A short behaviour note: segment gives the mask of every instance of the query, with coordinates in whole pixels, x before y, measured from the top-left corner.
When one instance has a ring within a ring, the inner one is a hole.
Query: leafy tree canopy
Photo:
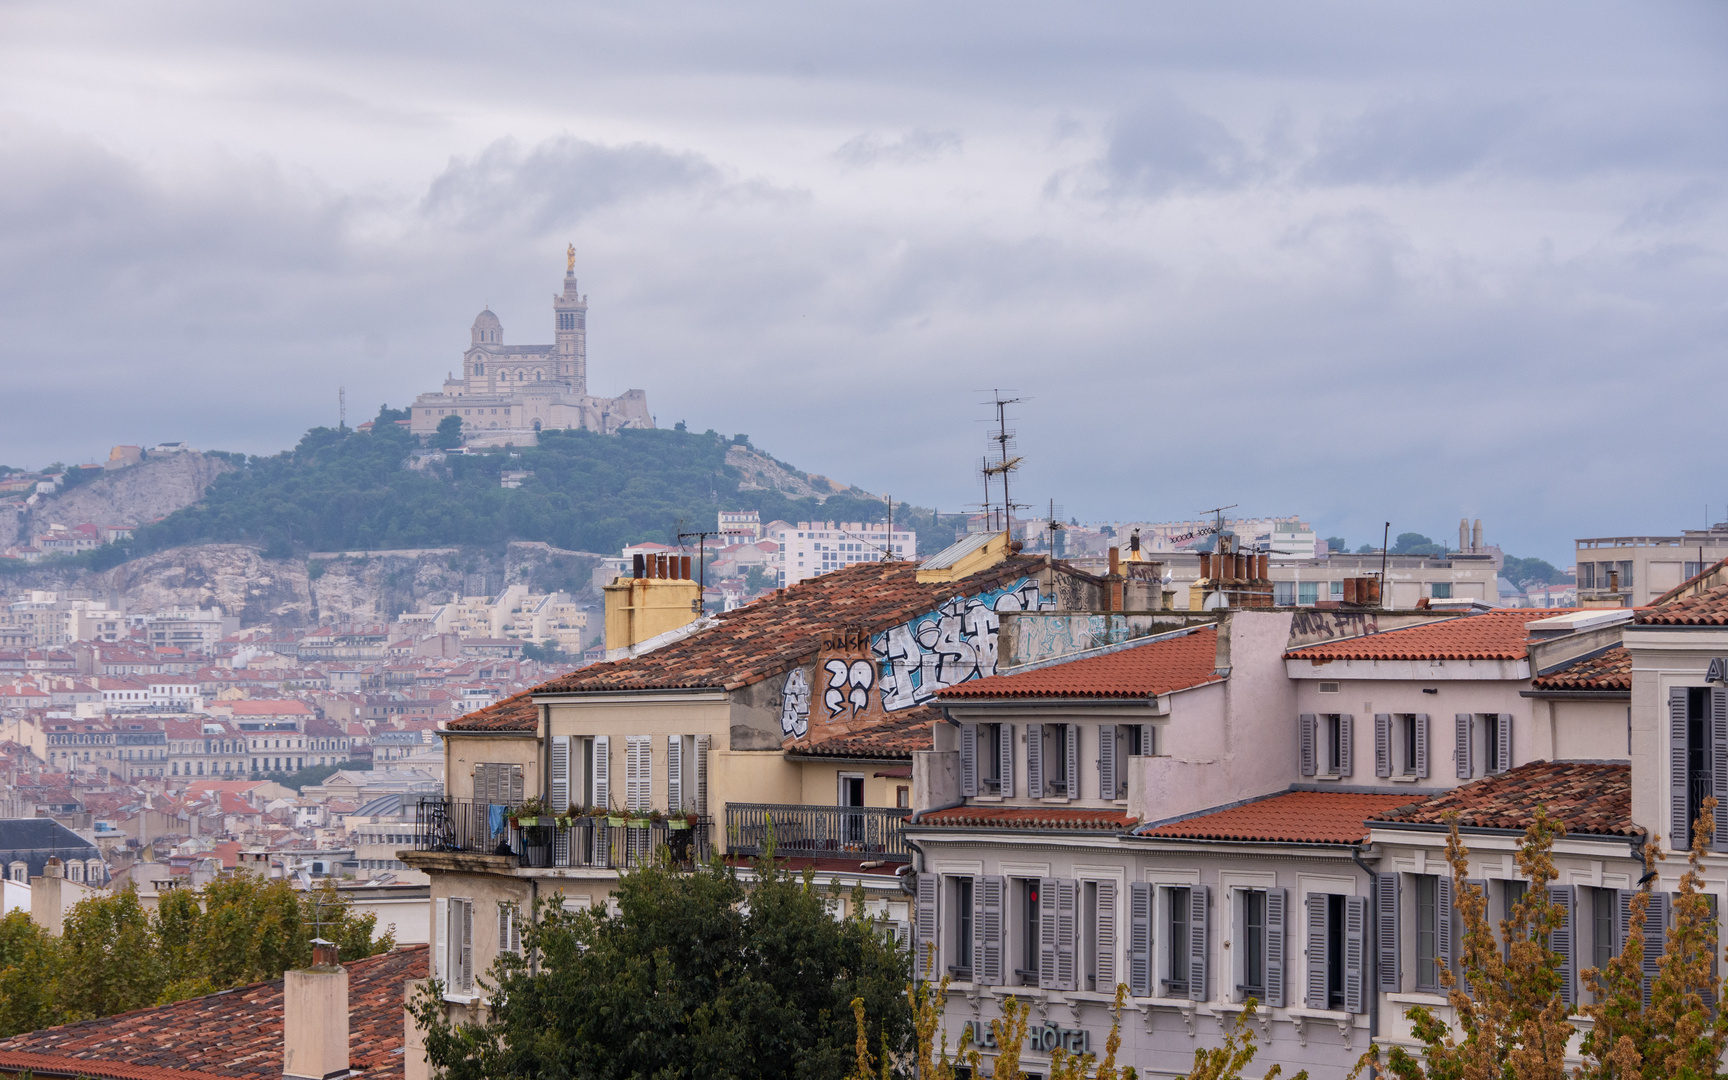
[[[1520,586],[1527,586],[1533,584],[1552,584],[1570,581],[1571,577],[1543,559],[1506,556],[1500,575]]]

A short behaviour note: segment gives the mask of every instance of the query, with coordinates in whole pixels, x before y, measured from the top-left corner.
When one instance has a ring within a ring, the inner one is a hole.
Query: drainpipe
[[[1379,990],[1378,963],[1379,956],[1378,941],[1379,920],[1378,915],[1377,877],[1375,871],[1362,859],[1360,846],[1351,847],[1351,861],[1367,875],[1369,881],[1371,909],[1370,913],[1369,954],[1370,983],[1373,1003],[1369,1013],[1370,1023],[1370,1041],[1371,1047],[1378,1035],[1380,1003],[1378,999]]]

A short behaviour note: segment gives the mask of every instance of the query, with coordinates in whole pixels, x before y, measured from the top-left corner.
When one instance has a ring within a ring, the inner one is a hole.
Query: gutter
[[[1566,700],[1606,700],[1631,701],[1631,691],[1599,690],[1553,690],[1527,689],[1519,691],[1521,697],[1541,699]]]
[[[1368,878],[1370,886],[1370,912],[1369,955],[1370,983],[1373,988],[1374,1006],[1369,1010],[1370,1028],[1370,1046],[1374,1045],[1379,1033],[1380,987],[1378,964],[1380,950],[1378,941],[1379,921],[1378,915],[1377,874],[1362,858],[1360,844],[1351,845],[1350,854],[1351,860]]]
[[[1630,835],[1618,833],[1566,833],[1559,834],[1556,839],[1584,841],[1625,841],[1635,850],[1641,849],[1648,839],[1647,834]],[[1437,834],[1446,834],[1450,827],[1443,824],[1388,821],[1369,821],[1369,828]],[[1459,826],[1460,835],[1524,837],[1528,829],[1473,826]]]

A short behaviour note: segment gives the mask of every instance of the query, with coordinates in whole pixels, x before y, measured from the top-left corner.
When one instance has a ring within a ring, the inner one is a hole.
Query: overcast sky
[[[1720,3],[1133,3],[464,4],[0,3],[0,464],[104,459],[110,444],[184,439],[199,447],[274,453],[335,414],[345,384],[351,423],[431,389],[459,363],[474,314],[490,303],[511,343],[549,342],[567,242],[589,301],[591,390],[644,389],[660,424],[741,433],[797,466],[943,510],[977,502],[989,388],[1015,390],[1023,497],[1084,519],[1184,517],[1225,502],[1251,513],[1297,513],[1357,544],[1409,529],[1448,539],[1466,514],[1509,551],[1569,562],[1573,536],[1667,531],[1728,517],[1722,412],[1728,271],[1728,8]]]

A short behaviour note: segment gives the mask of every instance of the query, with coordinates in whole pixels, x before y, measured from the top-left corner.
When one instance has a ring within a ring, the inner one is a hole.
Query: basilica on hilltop
[[[542,429],[582,429],[609,434],[624,428],[653,428],[644,390],[631,389],[615,399],[589,396],[587,382],[586,331],[587,301],[577,290],[573,247],[569,248],[562,294],[553,296],[555,341],[547,345],[506,345],[500,319],[489,309],[478,314],[471,328],[471,342],[463,357],[463,375],[447,377],[441,392],[418,395],[411,408],[410,427],[415,434],[433,433],[446,415],[462,418],[465,440],[470,446],[532,445]]]

